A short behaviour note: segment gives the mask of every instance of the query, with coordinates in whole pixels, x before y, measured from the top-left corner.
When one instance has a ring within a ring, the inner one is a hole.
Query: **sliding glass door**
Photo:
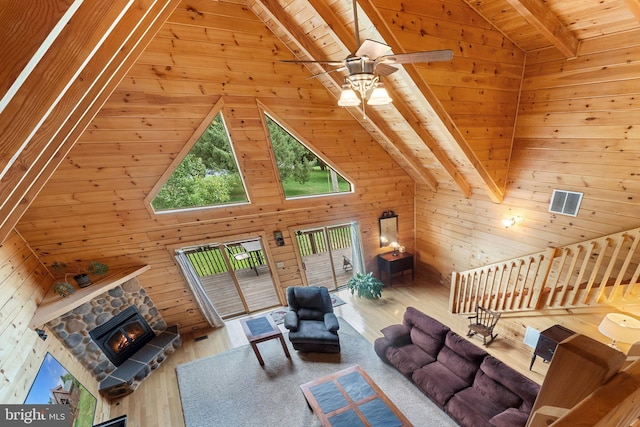
[[[280,304],[260,238],[222,243],[217,243],[182,249],[194,269],[207,297],[221,317],[225,318],[253,312],[276,306]]]
[[[322,226],[297,230],[296,237],[299,252],[308,285],[313,286],[323,286],[333,290],[345,285],[352,276],[353,272],[353,261],[352,238],[353,228],[351,223],[331,226]]]

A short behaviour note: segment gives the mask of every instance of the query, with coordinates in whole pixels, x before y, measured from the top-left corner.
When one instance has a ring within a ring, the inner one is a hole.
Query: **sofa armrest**
[[[284,320],[284,324],[285,328],[293,332],[297,332],[298,331],[299,323],[299,319],[298,314],[296,311],[290,310],[285,315]]]
[[[327,329],[331,332],[336,332],[339,328],[340,326],[337,318],[334,313],[325,313],[324,318],[324,322]]]
[[[381,332],[388,342],[388,345],[396,347],[401,347],[412,343],[411,342],[410,329],[403,325],[399,324],[395,324],[386,327],[381,330]]]

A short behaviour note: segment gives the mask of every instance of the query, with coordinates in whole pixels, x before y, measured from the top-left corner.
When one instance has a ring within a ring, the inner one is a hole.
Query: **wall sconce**
[[[640,321],[632,317],[618,313],[608,313],[602,320],[598,327],[599,332],[613,340],[609,345],[614,348],[619,350],[615,343],[618,341],[628,343],[633,343],[640,340]]]
[[[38,335],[43,341],[47,339],[48,335],[46,333],[43,329],[40,329],[36,328],[35,331],[36,331]]]
[[[519,218],[517,217],[513,217],[511,218],[506,218],[501,221],[505,228],[508,228],[516,224],[519,220]]]

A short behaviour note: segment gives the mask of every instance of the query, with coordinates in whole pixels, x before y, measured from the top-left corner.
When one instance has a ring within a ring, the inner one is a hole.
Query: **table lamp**
[[[618,313],[608,313],[602,320],[598,327],[599,332],[613,340],[609,345],[617,350],[616,342],[633,343],[640,340],[640,321],[632,317]]]
[[[393,243],[392,241],[390,245],[393,249],[393,256],[397,256],[398,252],[397,251],[400,246],[397,241],[396,243],[395,240]]]

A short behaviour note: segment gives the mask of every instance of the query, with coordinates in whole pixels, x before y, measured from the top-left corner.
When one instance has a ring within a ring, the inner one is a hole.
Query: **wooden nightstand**
[[[396,256],[393,255],[393,251],[388,253],[378,255],[378,267],[381,281],[383,279],[382,272],[386,272],[389,277],[389,286],[392,287],[392,275],[407,270],[411,269],[412,273],[412,280],[414,277],[414,255],[406,252],[402,253],[398,252]]]
[[[560,325],[555,325],[541,332],[530,364],[530,370],[531,370],[537,356],[542,357],[545,362],[550,362],[558,344],[574,334],[574,332]]]

